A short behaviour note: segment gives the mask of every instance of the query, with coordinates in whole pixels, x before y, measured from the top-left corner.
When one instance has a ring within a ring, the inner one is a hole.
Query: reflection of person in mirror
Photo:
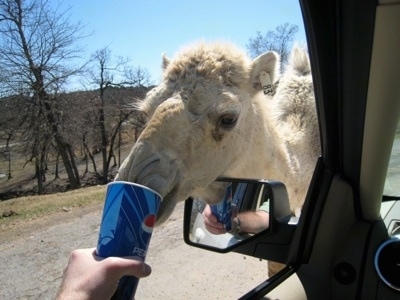
[[[256,211],[249,211],[238,213],[236,217],[232,218],[232,230],[229,232],[236,233],[257,233],[268,228],[269,226],[269,201],[265,201]],[[222,223],[218,221],[217,217],[213,214],[209,205],[206,206],[203,212],[204,222],[206,229],[210,232],[214,234],[223,234],[227,232],[224,227]]]

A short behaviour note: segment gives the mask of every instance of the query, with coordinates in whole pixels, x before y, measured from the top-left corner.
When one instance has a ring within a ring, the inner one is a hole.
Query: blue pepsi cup
[[[120,181],[116,181],[108,184],[106,194],[97,248],[97,255],[104,258],[112,256],[120,257],[127,256],[135,256],[141,258],[144,262],[153,230],[156,221],[156,217],[162,198],[158,193],[151,189],[141,185],[133,183]],[[120,279],[119,285],[112,299],[133,299],[136,291],[139,279],[132,276],[125,276]]]
[[[231,220],[232,216],[232,184],[229,184],[226,189],[226,192],[224,198],[219,203],[210,205],[211,210],[213,214],[217,217],[218,221],[222,223],[223,224],[226,231],[229,232],[232,228],[232,224]]]

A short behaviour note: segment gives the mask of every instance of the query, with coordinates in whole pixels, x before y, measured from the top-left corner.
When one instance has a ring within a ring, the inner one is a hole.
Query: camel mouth
[[[179,202],[179,190],[181,190],[177,187],[174,187],[171,191],[164,196],[159,208],[159,210],[157,214],[156,224],[157,226],[165,222],[166,222],[173,212],[177,203]]]

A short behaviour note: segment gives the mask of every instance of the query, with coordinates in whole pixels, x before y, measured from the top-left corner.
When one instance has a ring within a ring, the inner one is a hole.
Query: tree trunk
[[[36,175],[35,175],[37,179],[38,187],[38,191],[37,191],[39,195],[43,194],[44,190],[43,185],[42,173],[40,167],[39,157],[37,157],[36,160],[35,165]]]
[[[44,187],[43,183],[46,181],[45,172],[45,162],[46,146],[44,145],[40,150],[40,154],[36,155],[35,162],[35,166],[36,174],[38,185],[38,194],[40,195],[44,194]]]
[[[107,153],[108,143],[107,134],[105,126],[105,122],[104,103],[104,92],[106,87],[102,87],[100,90],[100,94],[101,106],[99,109],[99,123],[101,142],[101,149],[103,164],[103,174],[102,183],[107,185],[108,181],[109,163],[107,157]]]
[[[95,161],[94,157],[89,148],[86,142],[86,139],[84,135],[83,140],[83,144],[85,152],[89,157],[91,160],[95,174],[98,175],[96,162]]]
[[[55,170],[55,174],[54,179],[58,179],[60,178],[59,175],[59,153],[57,153],[56,159]]]
[[[87,174],[89,170],[88,169],[89,162],[88,158],[88,154],[85,152],[84,156],[85,164],[85,168],[84,175],[85,175]]]
[[[70,160],[73,170],[75,176],[74,177],[76,178],[78,187],[82,186],[81,185],[79,172],[77,166],[75,162],[74,155],[71,145],[68,144],[67,149],[68,147],[68,151],[70,158]]]
[[[64,140],[59,131],[58,125],[57,125],[55,113],[54,113],[50,104],[50,98],[47,94],[43,87],[43,83],[41,84],[37,84],[42,87],[37,94],[39,101],[45,110],[46,112],[47,120],[50,126],[53,137],[55,141],[56,147],[62,159],[66,172],[67,172],[69,181],[71,188],[79,188],[81,184],[80,183],[79,173],[77,171],[75,162],[74,157],[71,150],[71,146]]]

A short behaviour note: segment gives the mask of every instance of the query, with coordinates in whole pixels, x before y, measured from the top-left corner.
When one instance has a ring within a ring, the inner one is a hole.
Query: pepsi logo
[[[153,228],[155,225],[156,219],[156,215],[154,214],[148,214],[144,219],[142,224],[142,228],[145,232],[150,233],[152,232]]]

